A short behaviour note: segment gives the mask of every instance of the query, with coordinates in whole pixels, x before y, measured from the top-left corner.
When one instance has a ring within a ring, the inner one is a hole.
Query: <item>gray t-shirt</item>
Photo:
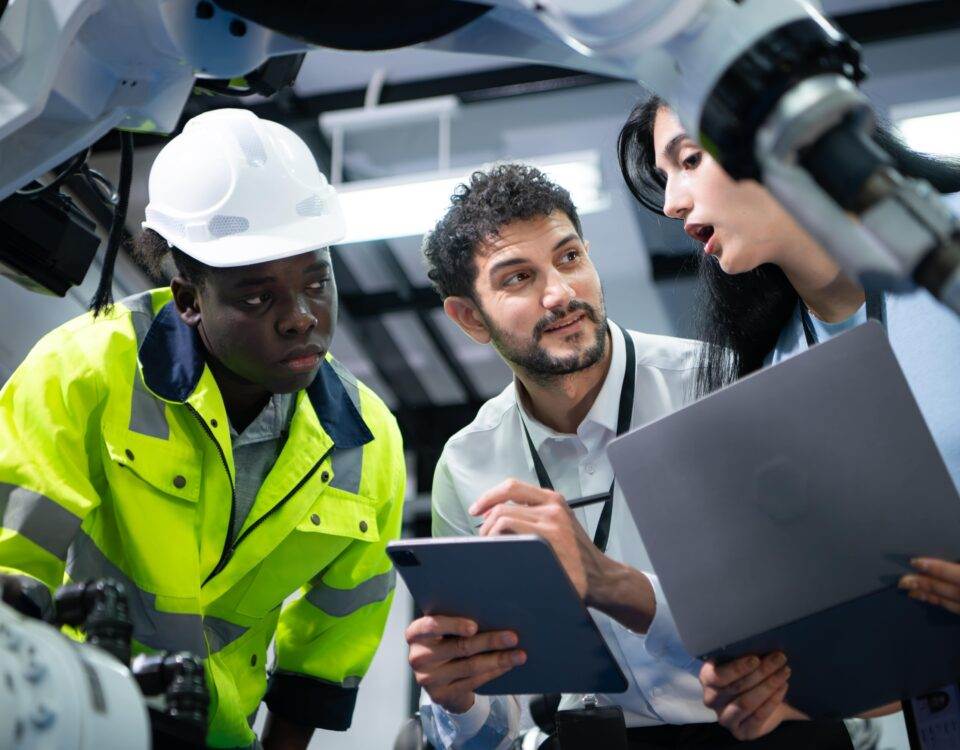
[[[233,524],[230,533],[231,543],[235,540],[253,505],[260,488],[276,461],[282,449],[295,406],[294,394],[274,394],[260,413],[239,435],[231,424],[230,431],[236,476],[235,483]]]

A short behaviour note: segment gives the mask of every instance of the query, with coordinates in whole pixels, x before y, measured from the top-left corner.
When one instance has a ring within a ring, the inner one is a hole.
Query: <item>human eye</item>
[[[241,304],[249,308],[254,308],[262,306],[269,302],[270,294],[266,292],[245,297],[241,300]]]
[[[322,279],[318,279],[311,282],[307,285],[307,289],[313,291],[322,291],[328,286],[329,279],[324,278]]]
[[[511,287],[516,286],[525,281],[530,277],[529,273],[522,271],[511,274],[504,279],[502,283],[503,287]]]
[[[577,248],[571,248],[563,253],[561,257],[561,262],[565,264],[573,263],[577,261],[581,256],[581,251]]]
[[[684,169],[691,170],[696,168],[702,162],[702,151],[697,150],[682,159],[681,163]]]

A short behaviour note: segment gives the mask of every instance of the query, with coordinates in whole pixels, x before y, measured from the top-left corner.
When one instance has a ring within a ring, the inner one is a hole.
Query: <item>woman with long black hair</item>
[[[618,145],[621,170],[632,193],[649,210],[684,222],[685,231],[702,245],[696,311],[697,337],[707,343],[701,352],[697,389],[700,396],[872,318],[884,322],[897,357],[955,483],[960,487],[960,394],[955,377],[960,360],[960,320],[921,290],[899,296],[868,291],[846,276],[823,246],[805,231],[762,185],[754,181],[735,181],[685,130],[670,107],[655,96],[635,107],[621,132]],[[716,710],[721,723],[743,740],[763,735],[793,714],[783,702],[787,679],[772,667],[773,661],[742,659],[719,668],[707,663],[701,673],[706,703]],[[900,584],[912,597],[960,613],[960,564],[923,558],[913,561],[917,572],[904,577]],[[942,193],[960,192],[960,164],[910,151],[888,130],[880,127],[873,136],[893,157],[903,174],[925,179]]]

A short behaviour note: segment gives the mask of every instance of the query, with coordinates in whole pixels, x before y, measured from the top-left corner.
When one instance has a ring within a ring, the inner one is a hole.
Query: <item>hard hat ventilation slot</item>
[[[296,206],[296,213],[301,216],[319,216],[323,215],[325,206],[324,201],[320,196],[315,194],[299,202]]]
[[[208,229],[211,235],[216,238],[220,238],[245,232],[249,229],[249,222],[246,218],[238,216],[216,215],[209,220]]]

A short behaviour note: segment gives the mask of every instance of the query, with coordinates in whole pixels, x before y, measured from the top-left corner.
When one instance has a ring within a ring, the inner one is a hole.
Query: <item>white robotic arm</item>
[[[307,50],[307,46],[250,22],[240,22],[231,14],[215,13],[206,18],[204,8],[213,4],[186,0],[13,0],[0,2],[0,200],[84,149],[115,127],[136,132],[168,133],[175,128],[197,77],[228,79],[249,73],[270,57]]]
[[[928,183],[903,177],[872,138],[875,122],[870,104],[856,86],[863,76],[857,48],[809,3],[802,0],[646,0],[486,0],[503,8],[525,8],[583,58],[617,66],[621,74],[638,80],[668,100],[683,122],[736,178],[759,178],[853,276],[878,289],[898,289],[917,283],[927,288],[956,312],[960,312],[960,223]]]
[[[113,127],[138,131],[170,132],[174,127],[197,76],[226,79],[247,74],[272,57],[306,51],[311,45],[332,44],[325,29],[345,26],[353,50],[419,43],[436,49],[505,55],[636,79],[669,101],[685,124],[736,178],[759,178],[837,258],[850,274],[877,287],[893,289],[915,282],[924,285],[956,311],[960,311],[960,225],[928,185],[900,176],[890,159],[872,140],[874,122],[870,105],[855,86],[862,76],[857,47],[804,0],[483,0],[477,3],[454,0],[357,0],[358,10],[318,1],[313,5],[281,0],[11,0],[0,16],[0,199],[86,147]],[[419,36],[385,33],[371,8],[392,12],[395,19],[423,15]]]
[[[48,750],[139,750],[150,747],[150,728],[147,709],[137,684],[130,671],[109,654],[96,648],[83,646],[66,638],[54,628],[39,620],[27,618],[0,601],[0,674],[5,675],[0,690],[0,748],[41,748]]]

